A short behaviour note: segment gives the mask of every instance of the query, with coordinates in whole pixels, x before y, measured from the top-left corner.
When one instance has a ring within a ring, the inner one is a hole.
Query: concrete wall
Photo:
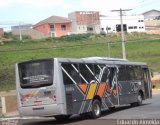
[[[145,24],[146,28],[148,26],[160,26],[160,20],[145,20]]]
[[[36,30],[32,29],[21,29],[21,33],[22,35],[26,35],[31,36],[32,39],[40,39],[49,37],[49,35],[46,35]],[[20,33],[19,29],[12,29],[12,34],[17,35],[21,34]]]
[[[0,115],[3,115],[1,114],[5,115],[9,113],[16,112],[18,111],[17,104],[16,92],[14,91],[10,91],[12,92],[0,92]]]

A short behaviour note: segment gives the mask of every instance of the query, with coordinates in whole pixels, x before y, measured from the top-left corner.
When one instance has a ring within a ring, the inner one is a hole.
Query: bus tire
[[[54,116],[57,121],[66,120],[68,120],[70,117],[70,115],[56,115],[58,116]]]
[[[109,111],[110,109],[111,111],[115,109],[115,106],[111,107],[109,107]]]
[[[142,99],[143,101],[142,96],[140,92],[137,97],[138,102],[137,100],[137,106],[143,105],[142,104]]]
[[[101,115],[101,104],[99,100],[97,99],[93,100],[92,106],[91,117],[91,118],[95,119],[100,117]]]

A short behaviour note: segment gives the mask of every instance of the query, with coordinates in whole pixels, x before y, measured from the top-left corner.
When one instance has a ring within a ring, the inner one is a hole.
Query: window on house
[[[102,31],[104,31],[104,28],[101,28]]]
[[[137,26],[134,26],[134,29],[137,29]]]
[[[64,31],[66,30],[66,25],[61,25],[61,30]]]
[[[53,31],[55,30],[54,25],[50,25],[50,30]]]
[[[93,31],[93,27],[87,27],[87,31]]]
[[[111,27],[106,27],[106,30],[111,30]]]
[[[127,28],[129,29],[133,29],[133,27],[131,26],[129,27]]]

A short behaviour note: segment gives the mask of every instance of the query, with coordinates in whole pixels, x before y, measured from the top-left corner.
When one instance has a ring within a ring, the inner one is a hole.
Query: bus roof
[[[64,62],[68,63],[66,62],[71,63],[71,62],[74,63],[92,63],[107,64],[116,64],[114,65],[118,64],[133,65],[142,65],[146,66],[147,64],[143,62],[131,62],[126,59],[115,58],[101,57],[87,57],[85,58],[57,58],[58,62]]]
[[[58,62],[63,63],[63,62],[68,63],[93,63],[106,64],[110,65],[111,64],[115,65],[119,64],[126,65],[140,65],[147,66],[147,64],[142,62],[131,62],[126,59],[115,58],[103,57],[88,57],[84,58],[52,58],[40,59],[30,60],[22,62],[19,63],[23,63],[30,62],[38,61],[47,60],[56,59]]]

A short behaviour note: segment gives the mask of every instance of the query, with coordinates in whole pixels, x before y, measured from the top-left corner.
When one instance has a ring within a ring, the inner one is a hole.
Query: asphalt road
[[[112,111],[104,111],[103,110],[102,115],[99,119],[93,120],[88,117],[89,116],[85,116],[79,117],[81,116],[76,116],[67,121],[57,121],[53,118],[35,119],[25,119],[8,121],[9,123],[14,122],[16,123],[13,125],[91,125],[112,125],[135,124],[141,125],[140,124],[146,125],[144,124],[158,124],[160,125],[160,93],[158,94],[154,94],[152,99],[144,101],[142,106],[134,107],[129,106],[125,106],[117,108]],[[9,125],[8,123],[7,125]]]

